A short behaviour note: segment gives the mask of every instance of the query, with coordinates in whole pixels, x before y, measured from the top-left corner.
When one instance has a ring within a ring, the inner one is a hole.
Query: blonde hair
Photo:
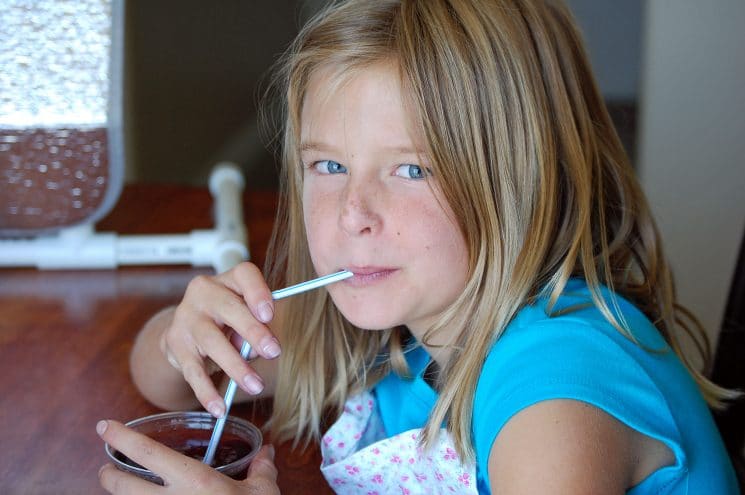
[[[680,330],[694,337],[702,356],[707,357],[706,338],[698,321],[676,303],[671,276],[662,253],[658,231],[591,73],[581,37],[567,8],[555,0],[353,0],[331,5],[308,23],[282,60],[277,81],[285,97],[281,199],[267,269],[274,287],[315,277],[308,251],[302,212],[299,148],[300,113],[309,81],[319,70],[333,68],[340,74],[389,60],[396,64],[412,118],[423,132],[439,189],[457,217],[469,251],[469,278],[461,296],[449,307],[424,339],[445,328],[458,330],[449,361],[438,374],[439,399],[425,428],[425,442],[431,441],[445,422],[462,457],[473,459],[470,431],[475,387],[487,352],[517,312],[540,295],[548,295],[552,305],[573,275],[586,279],[597,307],[619,331],[632,338],[624,323],[613,316],[614,299],[601,297],[601,284],[630,300],[646,314],[689,369],[711,406],[733,395],[707,380],[681,351]],[[370,333],[351,327],[334,307],[325,291],[314,291],[286,302],[290,307],[282,324],[284,338],[271,427],[276,438],[305,443],[320,437],[322,426],[338,417],[349,395],[370,386],[391,370],[406,375],[403,347],[408,335],[405,327]]]

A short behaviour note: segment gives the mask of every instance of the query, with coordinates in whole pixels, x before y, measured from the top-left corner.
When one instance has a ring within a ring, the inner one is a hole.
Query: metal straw
[[[347,270],[343,270],[338,272],[304,282],[282,289],[271,292],[273,300],[278,300],[346,279],[352,277],[353,273]],[[206,453],[203,460],[205,464],[212,465],[219,441],[222,435],[224,427],[237,387],[235,381],[231,378],[224,396],[225,408],[224,414],[218,418],[211,436]],[[245,360],[249,355],[251,348],[250,344],[244,340],[240,351],[241,357]]]

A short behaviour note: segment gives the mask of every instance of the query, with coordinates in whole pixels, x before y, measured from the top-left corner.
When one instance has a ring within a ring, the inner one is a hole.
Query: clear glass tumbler
[[[172,449],[199,460],[203,459],[216,421],[214,417],[206,412],[169,412],[144,417],[128,422],[127,426],[158,441]],[[260,430],[250,422],[233,416],[228,416],[215,458],[215,470],[235,479],[245,479],[248,466],[262,445],[263,438]],[[151,471],[141,466],[106,444],[105,450],[110,460],[117,468],[153,482],[162,485],[162,479]]]

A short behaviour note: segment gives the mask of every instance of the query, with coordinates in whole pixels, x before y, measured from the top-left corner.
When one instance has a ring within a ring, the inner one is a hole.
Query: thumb
[[[269,444],[261,447],[255,458],[251,462],[248,471],[248,478],[265,478],[275,483],[277,479],[277,470],[274,461],[275,450],[273,445]]]

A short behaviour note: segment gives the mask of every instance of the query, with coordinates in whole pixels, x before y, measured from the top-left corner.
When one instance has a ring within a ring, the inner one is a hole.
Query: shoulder
[[[635,336],[646,345],[641,345],[625,336],[609,323],[595,307],[587,304],[588,299],[567,297],[559,301],[578,305],[574,311],[562,311],[560,316],[550,316],[539,306],[525,308],[492,347],[483,366],[475,394],[472,427],[477,460],[480,466],[492,466],[491,457],[502,444],[509,450],[515,448],[509,439],[532,435],[536,443],[522,442],[520,448],[539,453],[550,467],[565,463],[583,465],[593,471],[593,460],[604,459],[601,467],[615,474],[602,482],[628,481],[630,467],[626,464],[608,465],[607,452],[599,452],[598,448],[617,450],[614,462],[638,445],[639,431],[656,432],[660,438],[678,439],[680,435],[666,397],[659,384],[667,368],[673,367],[674,355],[666,346],[650,322],[622,299],[619,305]],[[614,493],[608,487],[591,493]],[[548,445],[555,445],[558,450],[550,451]],[[594,486],[585,474],[584,482]],[[561,446],[576,448],[563,451]],[[486,479],[485,469],[479,474]]]
[[[664,377],[675,376],[678,371],[675,357],[659,336],[650,322],[631,307],[625,309],[624,316],[638,341],[634,341],[623,335],[604,318],[600,311],[588,304],[557,316],[548,316],[540,304],[523,309],[489,351],[478,380],[474,400],[474,429],[477,453],[487,454],[494,436],[509,418],[522,409],[543,400],[554,399],[575,399],[598,405],[618,416],[632,416],[641,420],[642,409],[648,407],[655,416],[665,412],[666,400],[658,384]],[[560,303],[582,304],[583,299],[562,296]],[[479,445],[480,436],[488,437]]]
[[[586,290],[571,284],[549,314],[544,299],[521,310],[494,344],[487,355],[479,380],[477,390],[488,390],[490,395],[497,392],[505,399],[533,387],[555,387],[565,382],[580,386],[607,388],[609,393],[616,383],[643,380],[650,386],[654,385],[648,379],[677,359],[650,321],[633,306],[621,298],[617,298],[614,303],[619,319],[626,322],[631,336],[625,335],[612,325],[593,304]]]
[[[646,319],[630,322],[633,330],[642,342],[632,340],[617,330],[594,308],[587,308],[559,316],[547,316],[536,308],[526,308],[495,343],[487,356],[477,385],[476,396],[476,410],[481,402],[498,398],[501,404],[519,403],[546,395],[562,394],[571,389],[578,394],[586,393],[600,401],[617,400],[626,393],[644,389],[653,393],[656,387],[654,376],[674,355],[661,339],[649,339],[656,331]],[[625,390],[619,388],[620,384],[633,385]]]
[[[505,426],[492,446],[488,462],[489,483],[493,493],[543,493],[550,485],[552,493],[583,494],[620,494],[636,484],[653,470],[675,461],[672,453],[662,447],[659,451],[653,450],[641,435],[598,408],[586,403],[572,400],[551,400],[534,405],[516,414]]]
[[[611,453],[598,448],[609,445],[621,455],[630,452],[639,459],[634,468],[636,474],[654,472],[644,482],[644,494],[685,484],[703,491],[714,486],[717,493],[724,493],[733,482],[726,455],[707,406],[689,372],[646,317],[622,297],[610,305],[625,321],[634,339],[628,338],[611,325],[595,307],[587,305],[565,312],[566,306],[589,301],[581,291],[560,297],[560,316],[549,316],[538,304],[522,310],[488,352],[475,391],[471,428],[479,478],[486,482],[492,468],[491,456],[504,446],[505,451],[517,449],[509,439],[523,440],[520,448],[546,462],[546,470],[554,465],[571,468],[572,464],[594,472],[598,456],[606,460],[600,468],[614,470],[613,459],[607,459]],[[614,475],[623,479],[628,466],[621,466]],[[670,469],[655,469],[669,462],[675,461]],[[568,437],[567,432],[581,432],[580,438]],[[555,445],[558,450],[551,452],[547,445]],[[561,450],[578,445],[577,450]]]

